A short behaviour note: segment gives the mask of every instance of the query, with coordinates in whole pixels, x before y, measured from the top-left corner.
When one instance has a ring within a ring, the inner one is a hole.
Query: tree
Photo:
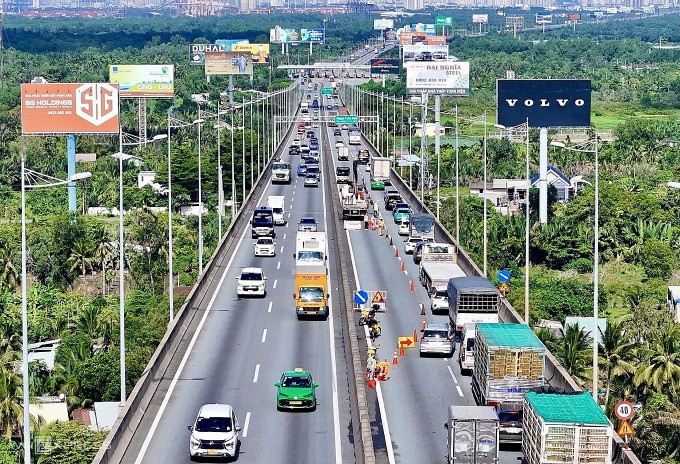
[[[640,261],[648,277],[653,278],[659,278],[667,281],[673,270],[673,265],[675,261],[674,254],[669,245],[669,244],[656,239],[645,241],[640,254]]]
[[[583,387],[586,383],[588,377],[587,373],[589,356],[591,348],[591,342],[589,334],[578,323],[568,326],[566,329],[562,344],[558,352],[559,359],[563,366],[577,383]]]
[[[620,321],[610,321],[606,328],[604,334],[600,331],[599,356],[605,370],[606,387],[605,402],[606,406],[609,402],[609,397],[612,381],[616,378],[624,378],[634,373],[635,369],[634,360],[635,348],[635,344],[631,342],[630,338],[625,332],[623,323]]]
[[[113,351],[104,351],[96,354],[92,357],[85,360],[75,368],[74,376],[78,381],[80,388],[82,398],[93,401],[114,401],[120,398],[119,372],[120,368],[118,354]]]
[[[102,296],[106,295],[106,270],[108,265],[112,259],[112,247],[109,234],[104,225],[98,225],[93,234],[93,240],[95,249],[94,253],[94,257],[102,273]]]
[[[9,440],[12,436],[14,431],[18,429],[23,420],[24,414],[23,402],[22,383],[21,379],[13,367],[5,365],[0,367],[0,428],[3,432],[5,438]]]
[[[40,464],[89,464],[93,459],[104,440],[108,432],[105,430],[96,432],[89,429],[86,425],[70,421],[68,422],[57,422],[49,425],[44,431],[41,438],[46,445],[44,448],[44,454],[41,455],[38,462]]]
[[[0,438],[0,464],[18,464],[22,461],[20,460],[21,448],[17,442],[7,440],[3,438]]]
[[[70,255],[67,261],[67,265],[69,266],[69,272],[77,273],[81,270],[81,274],[84,278],[87,270],[91,270],[93,258],[92,257],[92,250],[90,244],[83,239],[81,239],[74,244],[70,251]]]
[[[12,290],[19,284],[20,274],[17,264],[18,260],[18,255],[16,247],[8,241],[2,240],[0,243],[0,287]]]
[[[640,367],[634,375],[634,383],[638,386],[644,386],[656,392],[668,392],[673,398],[678,393],[677,389],[680,384],[680,326],[673,324],[668,331],[659,335],[652,345],[649,363]]]

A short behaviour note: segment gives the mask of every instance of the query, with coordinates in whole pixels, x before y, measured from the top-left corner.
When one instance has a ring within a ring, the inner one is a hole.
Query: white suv
[[[261,268],[252,267],[243,269],[240,276],[236,278],[237,280],[237,294],[239,297],[244,296],[259,296],[266,297],[265,281],[267,279]]]
[[[433,293],[431,293],[431,310],[433,314],[439,312],[448,312],[449,307],[449,303],[447,291],[447,287],[443,286],[433,288]]]
[[[238,433],[241,429],[231,406],[224,404],[206,404],[201,407],[193,425],[187,426],[191,433],[189,447],[191,461],[197,458],[234,458],[238,455],[239,441]]]
[[[423,240],[421,238],[417,238],[409,237],[409,238],[404,240],[405,243],[404,248],[404,252],[407,254],[411,254],[413,253],[417,243]]]

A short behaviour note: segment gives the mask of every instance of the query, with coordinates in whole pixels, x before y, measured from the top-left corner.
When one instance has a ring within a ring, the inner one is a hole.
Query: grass
[[[646,275],[642,267],[627,263],[612,261],[601,266],[600,271],[600,285],[607,290],[609,295],[608,304],[610,319],[615,319],[629,312],[628,301],[628,294],[632,287],[640,285],[646,280]]]

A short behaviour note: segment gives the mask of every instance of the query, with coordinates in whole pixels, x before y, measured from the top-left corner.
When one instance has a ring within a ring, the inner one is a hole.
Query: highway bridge
[[[428,301],[427,293],[417,282],[417,266],[403,252],[396,226],[385,212],[381,192],[372,192],[386,218],[387,234],[381,236],[374,230],[344,231],[335,172],[335,139],[342,138],[347,145],[347,130],[336,138],[332,128],[323,123],[315,130],[320,140],[321,181],[318,188],[303,187],[303,178],[294,175],[300,156],[289,156],[287,147],[296,134],[292,123],[272,159],[281,158],[293,164],[293,179],[290,185],[271,184],[270,169],[262,175],[158,348],[94,462],[103,463],[145,464],[189,462],[189,430],[201,405],[216,402],[232,404],[242,429],[238,463],[443,463],[446,459],[445,423],[448,405],[474,405],[469,376],[462,375],[456,358],[420,358],[413,348],[391,368],[391,379],[369,390],[364,379],[366,336],[358,326],[351,299],[355,289],[386,290],[388,312],[378,315],[382,328],[377,357],[391,361],[397,337],[411,335],[425,322],[445,322],[447,316],[421,315],[419,305]],[[313,216],[329,239],[330,316],[326,319],[298,320],[293,307],[293,256],[297,223],[304,216]],[[319,385],[317,411],[307,413],[277,412],[274,384],[283,372],[298,367],[308,370]],[[276,227],[276,257],[254,257],[249,221],[251,211],[270,195],[285,196],[287,225]],[[236,279],[243,267],[260,266],[267,277],[266,298],[237,298]],[[416,212],[427,210],[392,170],[393,184]],[[576,386],[551,356],[549,369],[553,385]],[[503,448],[500,463],[513,464],[522,456],[519,448]],[[459,264],[469,274],[482,274],[462,249]],[[520,321],[516,312],[507,305],[500,314],[505,322]],[[453,242],[453,238],[438,224],[436,239]],[[358,183],[370,183],[364,167],[358,167]],[[620,462],[639,462],[631,454],[616,453]],[[375,157],[380,154],[365,138],[361,144]],[[287,117],[296,121],[297,109]],[[304,94],[298,86],[296,101]],[[411,291],[410,280],[417,283]]]

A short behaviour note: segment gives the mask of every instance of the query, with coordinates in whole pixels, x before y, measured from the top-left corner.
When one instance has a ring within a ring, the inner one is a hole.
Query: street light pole
[[[30,422],[29,403],[29,378],[28,355],[27,286],[26,218],[25,183],[25,151],[23,137],[22,138],[21,163],[21,253],[22,283],[21,291],[22,301],[22,363],[23,409],[23,430],[24,464],[31,464]]]
[[[530,180],[530,161],[529,157],[530,153],[529,124],[529,119],[527,118],[525,125],[526,147],[526,182],[525,205],[525,280],[525,322],[528,326],[530,323],[530,303],[529,298],[530,284],[530,206],[529,202]]]
[[[169,283],[168,287],[169,303],[169,323],[172,323],[174,319],[174,282],[173,259],[172,214],[172,188],[171,151],[171,131],[170,110],[168,110],[167,145],[168,188],[168,277]]]
[[[120,385],[121,405],[125,404],[126,397],[125,346],[125,300],[124,277],[124,218],[123,175],[123,138],[122,125],[119,125],[119,320],[120,342]]]
[[[199,276],[203,274],[203,242],[202,217],[203,213],[202,190],[202,168],[201,145],[201,128],[204,121],[201,117],[199,107],[199,118],[193,122],[198,125],[198,204],[199,208],[198,233],[199,234],[198,267]]]
[[[460,247],[460,208],[459,185],[459,117],[458,106],[456,103],[455,112],[455,149],[456,191],[456,246]]]
[[[222,176],[221,153],[221,133],[220,110],[220,102],[218,99],[217,106],[217,157],[218,179],[218,235],[219,237],[218,242],[222,237],[222,219],[224,207],[223,200],[223,181]]]
[[[487,113],[485,110],[484,115],[484,130],[483,153],[484,158],[483,167],[484,172],[483,175],[483,193],[484,197],[483,204],[483,272],[485,277],[487,277],[487,265],[488,243],[488,227],[487,223],[488,219],[487,210]]]

